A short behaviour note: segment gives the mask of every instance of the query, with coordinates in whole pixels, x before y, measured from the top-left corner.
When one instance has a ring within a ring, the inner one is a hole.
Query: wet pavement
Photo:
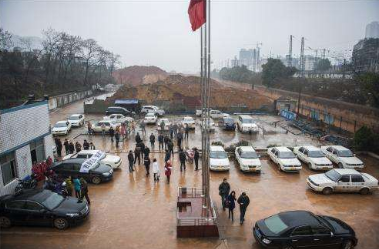
[[[218,186],[224,177],[228,178],[231,187],[238,195],[245,190],[252,201],[247,211],[245,224],[241,226],[238,222],[239,210],[235,209],[235,220],[232,224],[224,211],[218,209],[220,226],[223,235],[222,239],[176,239],[176,205],[178,186],[201,187],[201,171],[194,171],[194,166],[188,163],[186,172],[180,173],[178,155],[174,156],[174,167],[171,183],[167,185],[163,171],[164,153],[155,151],[150,155],[157,158],[161,169],[161,181],[155,184],[152,176],[146,178],[144,166],[137,166],[135,173],[129,174],[127,162],[127,151],[134,148],[134,139],[126,140],[118,150],[111,143],[110,138],[99,135],[89,137],[85,135],[84,128],[76,128],[71,131],[68,137],[83,142],[84,138],[93,142],[97,148],[113,152],[123,158],[122,168],[114,172],[114,179],[110,182],[98,185],[90,185],[91,212],[87,221],[78,226],[62,231],[51,228],[27,227],[14,227],[1,231],[0,248],[143,248],[259,248],[252,235],[252,226],[256,221],[281,211],[294,210],[309,210],[317,214],[329,215],[342,219],[354,228],[359,240],[357,248],[373,249],[379,247],[379,192],[362,197],[358,194],[335,194],[328,196],[317,194],[307,188],[306,179],[309,175],[318,173],[305,167],[298,173],[282,173],[273,163],[262,157],[262,174],[245,174],[240,171],[232,159],[230,173],[210,173],[211,195],[218,208],[221,204],[218,194]],[[253,135],[222,131],[217,128],[210,140],[221,141],[227,146],[241,140],[246,140],[258,147],[264,147],[273,144],[291,146],[308,144],[319,145],[318,141],[306,136],[287,134],[279,127],[275,128],[272,123],[282,119],[272,116],[255,116],[262,128],[259,134]],[[81,101],[51,113],[51,123],[67,118],[70,114],[84,112]],[[379,178],[379,161],[365,156],[360,156],[367,166],[363,171]],[[196,130],[190,134],[190,139],[185,145],[192,147],[201,145],[200,128],[196,125]],[[85,120],[100,120],[102,115],[88,115]],[[146,139],[151,132],[156,133],[154,126],[149,126]],[[177,120],[181,117],[171,117]]]

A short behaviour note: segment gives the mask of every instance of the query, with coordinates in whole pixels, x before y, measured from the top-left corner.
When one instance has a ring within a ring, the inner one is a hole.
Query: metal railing
[[[179,187],[178,190],[178,198],[194,198],[203,197],[204,195],[203,190],[201,189],[195,188]]]

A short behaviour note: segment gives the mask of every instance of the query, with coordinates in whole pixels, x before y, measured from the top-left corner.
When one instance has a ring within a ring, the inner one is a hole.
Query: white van
[[[227,154],[222,146],[210,146],[209,164],[210,170],[217,171],[228,171],[230,168],[230,164],[229,159]]]

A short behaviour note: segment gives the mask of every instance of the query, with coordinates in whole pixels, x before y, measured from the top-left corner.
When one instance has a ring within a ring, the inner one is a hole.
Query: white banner
[[[82,173],[88,173],[90,169],[100,161],[105,155],[105,153],[101,151],[98,151],[88,159],[83,162],[81,166],[80,171]]]

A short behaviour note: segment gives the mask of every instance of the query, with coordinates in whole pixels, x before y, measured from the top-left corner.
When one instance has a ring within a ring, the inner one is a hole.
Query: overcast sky
[[[93,38],[106,49],[121,55],[123,66],[138,65],[156,65],[168,71],[175,70],[179,72],[197,72],[199,67],[200,33],[191,31],[187,11],[189,0],[76,0],[0,0],[0,26],[15,34],[23,36],[42,36],[41,31],[50,27],[86,38]],[[306,47],[328,49],[335,51],[349,50],[359,39],[364,38],[366,23],[379,20],[379,0],[307,0],[303,1],[265,0],[212,0],[212,55],[215,66],[219,67],[221,62],[238,54],[239,48],[252,48],[258,42],[263,42],[262,55],[285,55],[288,50],[289,34],[294,35],[294,54],[299,54],[301,36],[306,37]],[[314,54],[310,49],[305,52]]]

